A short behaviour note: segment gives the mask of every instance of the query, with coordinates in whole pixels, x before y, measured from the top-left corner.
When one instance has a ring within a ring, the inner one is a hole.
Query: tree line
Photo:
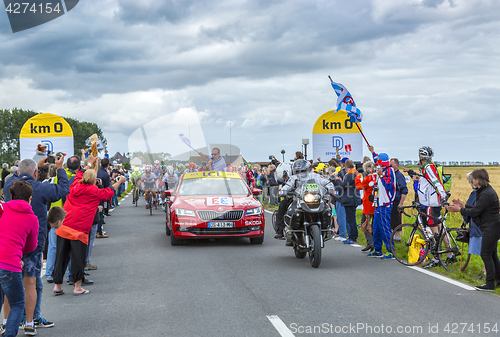
[[[11,110],[7,109],[0,109],[0,163],[5,162],[11,164],[15,161],[20,159],[20,143],[19,138],[21,130],[26,121],[39,113],[30,110],[26,110],[15,108]],[[82,122],[76,119],[62,116],[72,128],[74,139],[74,154],[80,154],[80,150],[87,147],[85,143],[88,137],[96,133],[105,146],[108,142],[103,135],[103,132],[97,124],[89,122]],[[32,153],[35,154],[35,148]]]

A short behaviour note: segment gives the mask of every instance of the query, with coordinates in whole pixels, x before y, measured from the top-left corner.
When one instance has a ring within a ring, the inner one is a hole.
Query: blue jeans
[[[116,190],[112,198],[112,203],[111,201],[112,206],[117,206],[118,204],[118,198]]]
[[[92,225],[90,233],[89,242],[87,247],[86,264],[89,264],[90,262],[90,257],[92,253],[93,248],[98,226],[98,224],[94,224],[96,225]],[[101,220],[102,218],[102,212],[101,214]]]
[[[47,280],[51,280],[53,279],[52,275],[55,263],[56,254],[57,242],[57,236],[55,232],[56,228],[51,228],[48,235],[48,249],[47,253],[46,272],[46,276]]]
[[[6,295],[10,306],[10,311],[5,329],[4,337],[13,337],[17,335],[20,324],[22,320],[25,303],[24,298],[24,289],[21,272],[14,272],[0,269],[0,307],[2,307],[4,298],[4,294]]]
[[[339,228],[339,236],[343,238],[347,238],[346,231],[346,217],[345,208],[339,203],[341,202],[336,202],[337,221]]]
[[[102,226],[104,222],[104,213],[102,212],[100,212],[99,219],[99,223],[97,225],[97,233],[102,234]],[[94,236],[95,238],[95,235]]]

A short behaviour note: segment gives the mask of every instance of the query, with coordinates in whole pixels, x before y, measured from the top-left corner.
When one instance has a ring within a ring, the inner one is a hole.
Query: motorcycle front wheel
[[[310,239],[310,244],[309,257],[310,263],[313,268],[318,268],[321,262],[321,233],[320,229],[318,225],[313,225],[309,227]]]

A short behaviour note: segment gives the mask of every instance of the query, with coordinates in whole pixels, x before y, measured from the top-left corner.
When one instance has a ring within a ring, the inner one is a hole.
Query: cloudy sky
[[[165,133],[188,133],[188,124],[200,123],[206,143],[229,143],[231,126],[231,143],[238,145],[247,161],[262,161],[285,148],[287,161],[300,148],[302,138],[311,138],[313,124],[320,115],[335,108],[336,96],[329,83],[328,75],[348,88],[364,115],[363,126],[366,136],[376,149],[402,159],[416,159],[418,148],[424,144],[434,148],[436,160],[500,161],[500,2],[495,0],[248,0],[201,1],[197,0],[82,0],[74,9],[58,19],[32,29],[13,34],[5,12],[0,13],[0,108],[20,108],[52,113],[98,123],[107,138],[110,151],[128,152],[128,138],[143,125],[159,119]],[[165,143],[165,152],[176,152],[169,145]],[[182,111],[189,111],[182,121]]]

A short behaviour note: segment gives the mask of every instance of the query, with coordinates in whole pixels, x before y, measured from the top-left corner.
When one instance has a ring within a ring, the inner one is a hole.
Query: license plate
[[[233,228],[234,226],[234,222],[208,222],[207,225],[208,228]]]

